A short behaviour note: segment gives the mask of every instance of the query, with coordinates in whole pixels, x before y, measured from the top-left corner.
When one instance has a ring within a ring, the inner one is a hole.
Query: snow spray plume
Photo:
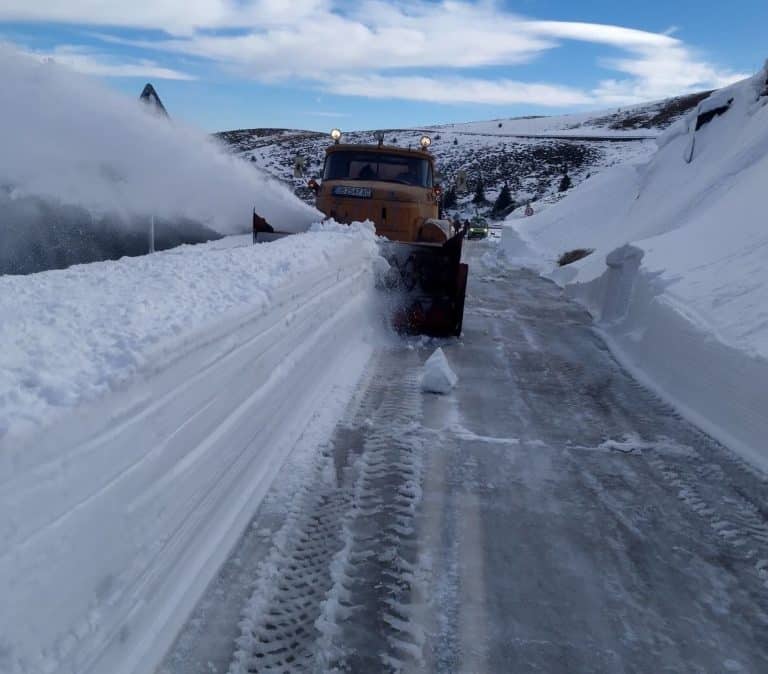
[[[149,113],[139,101],[115,93],[104,86],[52,62],[43,62],[22,54],[7,45],[0,45],[0,70],[4,73],[0,92],[0,185],[10,187],[14,196],[32,196],[87,209],[92,214],[119,213],[128,222],[145,223],[150,215],[166,220],[198,222],[223,234],[248,231],[252,207],[281,229],[296,231],[305,229],[319,214],[258,169],[231,155],[203,133],[173,121]],[[2,228],[14,226],[6,221]]]

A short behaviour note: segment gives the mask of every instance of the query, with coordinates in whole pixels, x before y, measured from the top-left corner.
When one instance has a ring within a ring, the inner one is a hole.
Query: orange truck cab
[[[453,234],[450,223],[439,220],[440,189],[435,183],[435,158],[426,149],[416,150],[381,145],[335,144],[327,148],[321,185],[314,183],[317,208],[327,216],[343,223],[369,220],[374,223],[378,235],[400,242],[444,243]]]

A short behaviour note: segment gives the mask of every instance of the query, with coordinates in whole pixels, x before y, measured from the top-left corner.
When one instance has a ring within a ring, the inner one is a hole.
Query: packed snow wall
[[[319,445],[344,409],[371,352],[376,334],[372,296],[374,263],[378,254],[372,227],[328,227],[254,247],[246,236],[144,256],[31,275],[0,277],[0,555],[0,672],[14,674],[32,672],[138,674],[153,671],[190,611],[251,518],[281,466],[299,441]]]
[[[659,138],[657,154],[646,164],[619,166],[577,187],[571,195],[532,218],[509,218],[503,241],[508,257],[535,264],[588,306],[622,361],[704,429],[759,465],[768,466],[765,438],[768,433],[768,307],[768,236],[765,229],[765,186],[768,182],[768,67],[749,79],[715,93]],[[580,248],[595,249],[595,253],[580,261],[558,269],[553,263],[561,253]]]

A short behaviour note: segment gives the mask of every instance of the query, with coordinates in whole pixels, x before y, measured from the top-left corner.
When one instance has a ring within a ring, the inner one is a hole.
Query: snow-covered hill
[[[618,140],[656,136],[701,102],[712,92],[703,92],[695,94],[667,99],[661,101],[601,111],[554,116],[533,116],[444,125],[429,127],[435,130],[459,132],[466,134],[484,134],[498,136],[516,136],[585,137],[604,137]]]
[[[420,136],[428,132],[434,140],[430,149],[436,156],[445,187],[453,184],[460,170],[467,175],[468,191],[459,195],[458,211],[474,208],[470,203],[477,180],[483,180],[487,202],[481,209],[488,212],[503,183],[508,183],[517,202],[548,200],[557,196],[557,189],[565,168],[575,184],[611,165],[649,156],[653,149],[653,141],[613,142],[605,139],[587,140],[567,140],[556,138],[521,138],[460,131],[428,129],[394,129],[387,132],[387,144],[417,147]],[[325,150],[330,141],[328,135],[311,132],[257,129],[220,134],[242,156],[292,188],[299,197],[310,203],[315,197],[305,185],[309,177],[320,178]],[[374,143],[372,131],[345,133],[345,140],[354,143]],[[297,156],[305,162],[304,176],[294,176],[294,164]]]
[[[448,214],[466,214],[477,209],[488,213],[502,186],[508,183],[516,203],[550,201],[559,198],[558,188],[564,171],[568,172],[574,185],[612,165],[647,158],[655,148],[652,139],[708,94],[698,94],[623,109],[550,117],[517,118],[415,128],[386,130],[386,144],[417,147],[420,136],[427,132],[433,139],[431,151],[435,154],[446,188],[454,184],[458,172],[463,171],[468,179],[468,192],[459,195],[457,207]],[[260,128],[228,131],[216,135],[236,153],[291,187],[295,193],[310,204],[314,196],[306,187],[307,177],[320,177],[328,135],[310,131]],[[345,132],[346,142],[374,143],[372,131]],[[483,181],[488,204],[478,206],[471,203],[477,180]],[[293,175],[296,158],[304,161],[303,176]]]
[[[510,217],[503,241],[510,258],[556,259],[561,253],[580,248],[596,250],[584,260],[552,272],[552,276],[585,301],[602,323],[627,364],[635,367],[703,427],[752,458],[768,466],[765,438],[768,428],[768,240],[765,224],[765,187],[768,182],[768,66],[754,77],[713,94],[658,139],[658,151],[649,162],[616,167],[578,187],[565,199],[530,218]]]

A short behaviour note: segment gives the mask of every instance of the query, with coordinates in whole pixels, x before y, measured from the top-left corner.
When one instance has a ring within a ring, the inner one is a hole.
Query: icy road
[[[682,419],[621,370],[584,311],[553,285],[529,272],[494,266],[491,243],[469,244],[471,276],[464,337],[441,344],[460,382],[447,397],[421,393],[418,378],[420,366],[438,344],[406,343],[376,351],[352,404],[327,445],[294,453],[244,536],[199,605],[160,669],[161,673],[379,671],[474,672],[766,672],[768,662],[768,480]]]

